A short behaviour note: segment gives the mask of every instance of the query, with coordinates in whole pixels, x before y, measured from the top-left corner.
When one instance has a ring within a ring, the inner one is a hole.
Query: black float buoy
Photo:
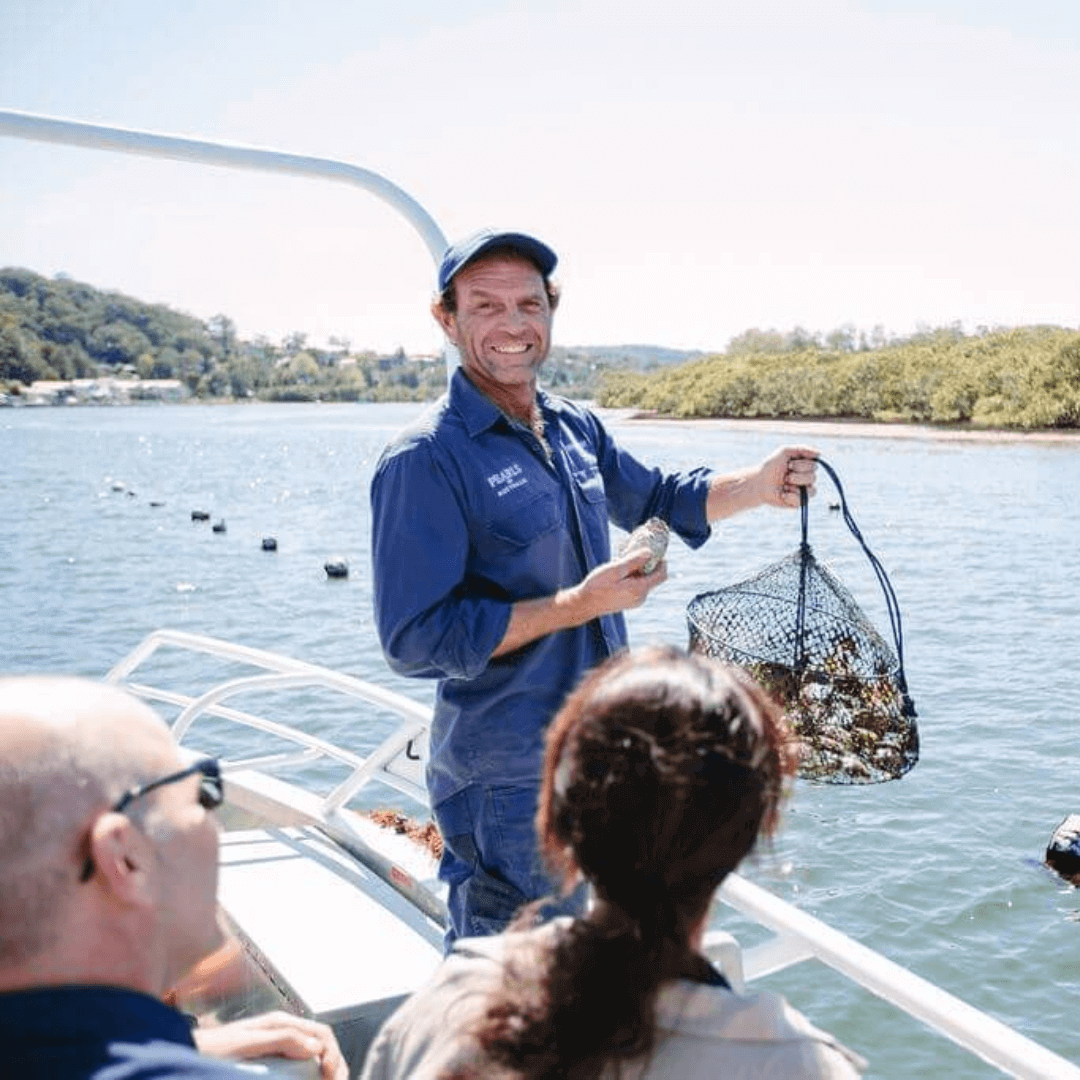
[[[1054,831],[1045,853],[1045,863],[1067,881],[1074,885],[1080,885],[1080,814],[1069,814]]]
[[[208,521],[210,517],[208,512],[201,510],[191,510],[191,520],[194,522],[199,522]]]
[[[225,533],[227,530],[224,520],[219,520],[213,524],[212,531],[216,533]]]
[[[263,551],[277,551],[277,539],[271,536],[262,538],[261,546]]]
[[[343,559],[327,561],[323,566],[328,578],[335,578],[339,579],[348,577],[348,563]]]

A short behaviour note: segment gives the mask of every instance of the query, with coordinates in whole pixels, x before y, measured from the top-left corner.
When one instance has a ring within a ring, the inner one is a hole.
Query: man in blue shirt
[[[221,943],[216,911],[218,836],[213,811],[224,796],[217,762],[208,759],[185,765],[166,725],[148,706],[118,689],[83,679],[23,676],[0,678],[0,1038],[0,1079],[37,1077],[56,1080],[170,1080],[174,1077],[237,1080],[253,1074],[197,1052],[202,1038],[185,1016],[163,1003],[162,994]],[[302,1018],[275,1013],[209,1029],[206,1050],[225,1057],[280,1056],[314,1060],[323,1080],[346,1080],[348,1071],[330,1027]]]
[[[693,548],[709,538],[710,522],[758,505],[799,506],[799,487],[813,488],[815,451],[804,447],[782,448],[757,467],[723,476],[704,468],[670,474],[646,467],[619,447],[592,412],[539,390],[536,378],[550,348],[558,290],[550,278],[558,259],[548,246],[526,234],[485,231],[450,247],[441,264],[433,314],[462,357],[447,394],[385,449],[372,480],[374,600],[378,633],[389,664],[400,674],[438,679],[427,779],[433,812],[445,842],[440,876],[449,885],[447,948],[455,937],[498,932],[523,902],[548,896],[552,884],[538,862],[533,827],[545,727],[584,672],[628,642],[622,611],[637,607],[666,577],[665,565],[643,574],[649,551],[610,558],[609,521],[628,531],[657,516]]]

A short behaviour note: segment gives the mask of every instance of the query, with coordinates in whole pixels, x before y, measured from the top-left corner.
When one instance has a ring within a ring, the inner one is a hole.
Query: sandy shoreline
[[[1008,443],[1022,442],[1080,444],[1080,431],[1019,431],[1003,429],[966,429],[902,423],[878,423],[855,421],[838,421],[712,418],[706,419],[683,419],[662,417],[632,409],[608,409],[592,406],[608,423],[645,422],[656,425],[691,426],[708,426],[714,429],[737,431],[763,431],[783,434],[788,442],[794,437],[807,437],[811,439],[815,436],[931,440],[947,442]]]

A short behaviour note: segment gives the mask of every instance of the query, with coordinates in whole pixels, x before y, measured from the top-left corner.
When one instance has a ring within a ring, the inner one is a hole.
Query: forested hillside
[[[774,334],[751,331],[731,343],[728,352],[651,375],[608,374],[597,398],[605,406],[647,409],[675,417],[725,417],[830,418],[968,424],[972,426],[1028,429],[1080,427],[1080,331],[1051,327],[1029,327],[964,334],[957,326],[927,331],[899,341],[873,344],[850,333],[836,332],[823,342],[808,334],[793,342]]]
[[[411,358],[400,349],[385,356],[369,350],[353,351],[349,342],[331,340],[331,348],[310,346],[302,332],[292,333],[276,344],[264,338],[239,340],[233,320],[221,314],[205,322],[161,305],[152,305],[60,276],[51,280],[25,269],[0,269],[0,393],[6,385],[11,393],[36,380],[66,380],[107,375],[146,379],[179,379],[198,398],[257,398],[265,400],[330,400],[395,401],[435,399],[446,387],[445,366],[441,357]],[[700,354],[643,345],[554,348],[544,372],[544,385],[573,398],[593,397],[604,372],[612,368],[646,371]]]
[[[239,340],[233,320],[221,314],[205,322],[162,305],[150,305],[115,292],[107,292],[61,277],[48,279],[25,269],[0,269],[0,391],[6,382],[12,392],[36,380],[83,378],[109,374],[146,379],[180,379],[197,398],[258,398],[268,400],[420,400],[436,396],[446,384],[442,362],[409,360],[401,351],[390,356],[351,352],[346,341],[324,349],[308,346],[304,333],[293,333],[277,345],[264,338]]]
[[[103,368],[114,369],[128,364],[137,367],[144,376],[173,377],[200,370],[217,351],[203,323],[165,307],[148,305],[119,294],[101,292],[89,286],[63,278],[50,280],[26,270],[0,269],[0,378],[28,383],[37,379],[67,379],[94,376]]]
[[[544,386],[573,398],[596,398],[602,405],[653,410],[674,417],[840,418],[964,424],[1028,429],[1080,427],[1080,331],[1047,326],[981,331],[967,336],[957,325],[890,340],[880,327],[867,335],[847,326],[826,334],[749,330],[731,341],[725,353],[709,356],[650,346],[554,347],[542,375]],[[348,341],[333,341],[328,349],[311,346],[299,331],[274,344],[265,338],[241,340],[231,319],[221,314],[205,322],[162,305],[152,305],[59,276],[50,280],[25,269],[0,269],[0,392],[15,393],[34,380],[65,380],[111,374],[133,379],[180,379],[196,398],[373,401],[433,400],[446,386],[442,358],[410,358],[401,350],[389,355],[352,350]]]

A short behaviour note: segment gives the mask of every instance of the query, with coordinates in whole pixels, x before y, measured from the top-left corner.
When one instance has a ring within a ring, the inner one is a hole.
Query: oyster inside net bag
[[[844,585],[816,559],[807,541],[807,506],[804,494],[802,510],[803,540],[798,550],[747,580],[694,598],[687,610],[691,649],[742,666],[785,707],[789,722],[802,745],[799,776],[835,784],[875,783],[902,777],[919,758],[919,736],[903,670],[900,613],[887,576],[854,524],[834,470],[819,458],[818,464],[832,477],[840,494],[845,521],[867,554],[885,593],[894,644],[890,644],[878,633]]]

